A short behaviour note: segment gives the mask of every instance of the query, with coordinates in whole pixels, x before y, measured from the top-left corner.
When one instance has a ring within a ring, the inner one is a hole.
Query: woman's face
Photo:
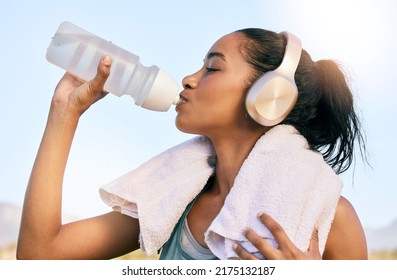
[[[181,102],[175,107],[178,114],[176,118],[176,125],[179,130],[189,133],[205,135],[210,137],[219,134],[225,135],[238,131],[247,126],[247,122],[252,122],[245,117],[244,98],[249,77],[252,72],[251,67],[244,59],[241,54],[239,49],[244,35],[237,33],[232,33],[221,38],[214,44],[205,57],[203,67],[198,71],[188,76],[183,79],[183,85],[184,89],[181,93]]]

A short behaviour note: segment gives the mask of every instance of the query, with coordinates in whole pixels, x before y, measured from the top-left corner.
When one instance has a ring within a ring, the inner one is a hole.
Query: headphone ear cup
[[[276,71],[272,71],[264,74],[256,80],[247,93],[246,98],[246,108],[249,115],[258,123],[265,126],[274,126],[281,122],[290,113],[296,102],[298,95],[298,91],[295,82],[280,74]]]
[[[284,120],[293,108],[297,100],[298,94],[298,90],[296,85],[294,76],[299,63],[302,51],[301,40],[289,32],[283,32],[280,34],[286,36],[287,40],[283,59],[281,63],[275,70],[265,73],[256,80],[247,93],[246,98],[246,109],[249,115],[258,123],[265,126],[274,126]]]

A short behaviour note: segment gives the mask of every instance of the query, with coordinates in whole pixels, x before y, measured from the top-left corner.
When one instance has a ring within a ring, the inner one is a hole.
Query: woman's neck
[[[249,134],[241,133],[237,136],[233,137],[226,137],[210,138],[214,147],[217,157],[214,183],[210,190],[215,194],[218,195],[226,196],[234,184],[234,181],[242,165],[257,141],[264,133],[255,133]]]

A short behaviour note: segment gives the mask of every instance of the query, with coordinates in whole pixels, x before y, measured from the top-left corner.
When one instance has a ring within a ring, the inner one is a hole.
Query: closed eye
[[[206,67],[207,72],[212,72],[219,71],[219,69],[214,68]]]

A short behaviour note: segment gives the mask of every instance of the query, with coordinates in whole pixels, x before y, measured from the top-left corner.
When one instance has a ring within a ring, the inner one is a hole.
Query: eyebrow
[[[208,53],[205,59],[204,60],[204,61],[209,59],[213,57],[218,57],[225,61],[226,61],[225,55],[219,52],[212,52]]]

